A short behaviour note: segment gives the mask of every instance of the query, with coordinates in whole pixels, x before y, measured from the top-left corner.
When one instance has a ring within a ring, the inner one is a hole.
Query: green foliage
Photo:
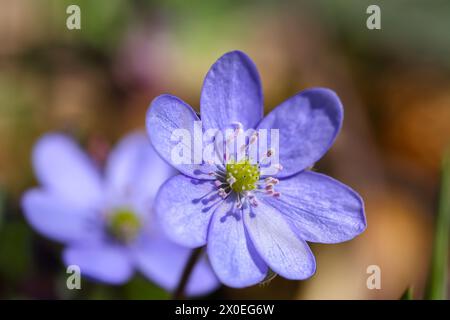
[[[400,300],[414,300],[413,295],[413,291],[412,287],[408,287],[404,292],[401,297]]]
[[[82,42],[93,47],[104,49],[109,49],[113,47],[120,38],[128,22],[130,10],[130,2],[123,0],[93,1],[89,0],[66,0],[62,1],[58,0],[53,0],[53,9],[51,18],[55,28],[71,38],[70,40],[77,42]],[[81,30],[68,31],[65,27],[66,25],[66,20],[69,16],[66,12],[66,8],[70,5],[79,5],[81,13]]]
[[[129,299],[143,300],[156,299],[167,299],[170,297],[169,293],[165,291],[157,286],[151,283],[146,279],[139,275],[136,275],[124,288],[125,292],[125,296]]]
[[[10,280],[14,280],[21,279],[28,270],[30,263],[31,254],[29,245],[30,243],[30,234],[29,227],[19,222],[11,222],[7,223],[5,222],[0,230],[0,277]]]
[[[450,62],[448,58],[450,53],[450,21],[449,17],[450,1],[446,0],[425,1],[419,0],[399,0],[395,1],[383,0],[316,0],[314,4],[329,26],[337,31],[344,37],[346,41],[359,50],[369,54],[375,51],[387,52],[385,49],[395,45],[396,51],[391,53],[411,56],[419,60],[432,60],[450,68]],[[380,6],[381,12],[381,30],[374,31],[366,29],[366,20],[368,16],[366,12],[367,7],[372,4]]]
[[[443,161],[439,207],[436,222],[434,243],[431,266],[427,290],[425,298],[427,299],[440,300],[447,298],[447,284],[448,262],[449,239],[450,217],[450,158],[448,154]]]
[[[6,195],[0,187],[0,230],[1,230],[2,225],[6,211]]]

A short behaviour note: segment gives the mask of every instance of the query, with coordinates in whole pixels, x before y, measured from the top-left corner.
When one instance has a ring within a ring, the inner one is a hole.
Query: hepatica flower
[[[222,134],[224,141],[236,140],[241,133],[253,128],[254,132],[233,150],[249,150],[251,146],[257,145],[257,160],[247,155],[236,158],[231,157],[226,150],[221,161],[198,160],[198,153],[205,153],[206,146],[197,147],[208,137],[197,138],[199,118],[191,107],[178,98],[170,95],[159,96],[152,102],[147,115],[147,128],[154,146],[159,154],[182,173],[163,184],[157,197],[155,209],[165,231],[170,238],[182,245],[194,248],[206,245],[208,256],[214,270],[222,282],[231,287],[245,287],[263,281],[270,270],[288,279],[305,279],[313,275],[316,269],[315,258],[306,242],[337,243],[352,239],[365,230],[366,222],[362,200],[356,192],[330,177],[308,170],[330,148],[342,125],[343,109],[340,100],[333,91],[321,88],[305,90],[288,99],[263,118],[263,100],[258,72],[252,61],[242,52],[234,51],[224,55],[212,66],[205,79],[200,100],[201,133],[215,131],[221,133],[231,130],[231,135]],[[174,159],[174,149],[181,147],[175,131],[188,133],[195,138],[181,146],[184,151],[191,147],[194,161],[188,163]],[[265,135],[266,147],[257,132],[274,129],[277,135]],[[272,158],[278,160],[267,169]]]
[[[179,282],[184,267],[190,254],[190,250],[173,243],[165,237],[152,213],[153,200],[161,184],[176,172],[155,154],[145,134],[136,133],[126,136],[111,153],[103,175],[94,165],[86,154],[69,138],[61,134],[47,134],[38,141],[33,152],[33,166],[41,186],[25,193],[22,203],[26,219],[41,234],[64,244],[63,261],[68,265],[79,265],[82,275],[110,284],[120,284],[126,282],[136,269],[159,285],[168,290],[173,290]],[[207,293],[217,287],[218,281],[206,260],[202,259],[197,265],[187,287],[187,294],[196,295]]]

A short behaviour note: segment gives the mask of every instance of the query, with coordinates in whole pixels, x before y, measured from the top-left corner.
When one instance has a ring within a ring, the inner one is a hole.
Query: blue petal
[[[197,179],[213,179],[207,174],[216,168],[205,164],[202,165],[203,141],[202,131],[200,126],[199,134],[196,133],[194,122],[199,121],[199,119],[191,107],[176,97],[169,95],[162,95],[153,100],[147,114],[146,124],[148,133],[153,146],[162,158],[184,174]],[[178,163],[173,157],[172,153],[179,149],[185,149],[190,154],[186,158],[189,163]],[[182,139],[177,136],[177,132],[187,134],[186,139]]]
[[[294,233],[279,211],[275,208],[260,200],[258,206],[251,208],[251,211],[244,214],[244,221],[250,237],[256,249],[262,258],[274,272],[286,278],[300,280],[311,277],[315,272],[316,265],[314,257],[308,245]]]
[[[34,169],[38,179],[45,188],[55,194],[59,195],[66,200],[75,204],[86,205],[98,204],[102,197],[102,186],[100,174],[86,154],[69,138],[61,134],[47,134],[38,141],[34,149],[33,156],[33,161]]]
[[[177,287],[192,250],[178,245],[170,241],[162,234],[153,232],[151,235],[143,235],[137,242],[134,247],[134,255],[136,264],[139,270],[151,280],[168,291],[173,292]],[[186,289],[186,294],[192,296],[205,295],[218,288],[220,284],[204,255],[197,263],[189,279]]]
[[[40,233],[45,236],[57,241],[68,243],[79,242],[88,242],[100,239],[101,235],[101,229],[96,223],[96,212],[94,208],[88,208],[76,206],[61,199],[61,197],[42,190],[35,189],[25,193],[22,199],[22,207],[25,217],[30,225]]]
[[[339,182],[327,176],[309,171],[305,171],[290,178],[282,180],[276,187],[282,195],[277,199],[266,197],[263,200],[276,208],[288,219],[298,234],[307,241],[323,243],[337,243],[349,240],[363,232],[366,227],[366,220],[364,212],[364,205],[360,196],[353,190]]]
[[[143,211],[147,212],[151,206],[160,186],[169,178],[176,174],[176,170],[160,158],[153,148],[148,138],[144,133],[137,132],[128,135],[121,140],[109,156],[106,168],[106,183],[109,201],[119,205],[123,202],[131,201],[136,206]]]
[[[156,200],[154,209],[165,232],[170,239],[183,246],[194,248],[206,244],[207,232],[209,223],[213,210],[213,204],[220,199],[217,195],[217,189],[211,181],[201,180],[197,180],[183,175],[179,175],[172,178],[162,186]]]
[[[255,250],[251,241],[246,233],[242,219],[242,215],[241,211],[235,209],[235,202],[229,198],[218,207],[214,213],[209,230],[208,238],[207,253],[213,268],[221,282],[231,287],[240,288],[250,286],[261,282],[265,277],[268,271],[267,266]]]
[[[247,129],[254,129],[262,118],[263,112],[263,99],[260,80],[257,69],[249,57],[243,53],[238,51],[234,51],[225,54],[215,62],[209,71],[205,79],[202,90],[200,104],[202,121],[206,129],[225,129],[230,126],[233,122],[239,122]]]
[[[94,279],[98,281],[110,284],[122,284],[129,280],[133,273],[134,272],[129,253],[124,247],[109,245],[100,245],[96,246],[79,246],[66,248],[63,253],[63,258],[64,262],[67,266],[72,265],[77,265],[80,269],[82,276],[86,276]]]
[[[299,172],[312,165],[322,157],[332,145],[341,127],[343,119],[343,107],[337,95],[332,90],[321,88],[316,88],[303,91],[284,102],[267,115],[258,126],[258,129],[279,129],[279,160],[284,169],[277,175],[280,177],[287,177]],[[269,139],[268,146],[273,148],[269,132],[268,135]]]

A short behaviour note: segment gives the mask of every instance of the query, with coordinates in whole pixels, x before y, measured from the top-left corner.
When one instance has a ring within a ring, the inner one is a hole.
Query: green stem
[[[184,293],[192,272],[193,271],[196,264],[201,255],[202,249],[204,248],[200,247],[193,250],[186,265],[184,269],[179,283],[172,297],[173,300],[177,300],[184,299]]]
[[[425,298],[433,300],[442,300],[447,298],[447,274],[449,242],[450,216],[450,158],[448,153],[443,160],[440,196],[439,203],[438,213],[436,221],[434,244],[432,255],[431,268],[429,276]]]

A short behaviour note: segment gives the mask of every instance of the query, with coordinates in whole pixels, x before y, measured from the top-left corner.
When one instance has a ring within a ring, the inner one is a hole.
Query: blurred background
[[[350,242],[337,245],[312,245],[318,267],[316,275],[307,281],[297,282],[276,278],[268,284],[240,290],[222,287],[209,298],[339,299],[398,299],[407,286],[414,285],[416,298],[423,292],[429,264],[439,188],[439,167],[443,153],[450,140],[450,1],[396,0],[243,1],[121,0],[0,0],[0,298],[101,299],[138,299],[167,298],[167,294],[138,275],[125,286],[108,286],[82,279],[82,290],[67,290],[65,268],[60,259],[61,246],[38,235],[26,224],[19,206],[21,194],[36,183],[32,170],[30,156],[33,144],[43,132],[55,130],[71,133],[101,164],[113,143],[130,130],[144,127],[145,112],[151,100],[162,92],[176,94],[197,109],[203,78],[214,61],[227,51],[238,49],[247,53],[259,68],[264,88],[266,112],[296,92],[312,86],[332,87],[342,99],[345,109],[344,128],[333,147],[316,168],[350,185],[362,195],[366,204],[368,227],[364,234]],[[381,31],[366,28],[367,8],[372,3],[381,7]],[[81,30],[68,30],[66,8],[75,3],[81,8]],[[378,265],[381,269],[381,289],[369,290],[366,285],[369,265]]]

